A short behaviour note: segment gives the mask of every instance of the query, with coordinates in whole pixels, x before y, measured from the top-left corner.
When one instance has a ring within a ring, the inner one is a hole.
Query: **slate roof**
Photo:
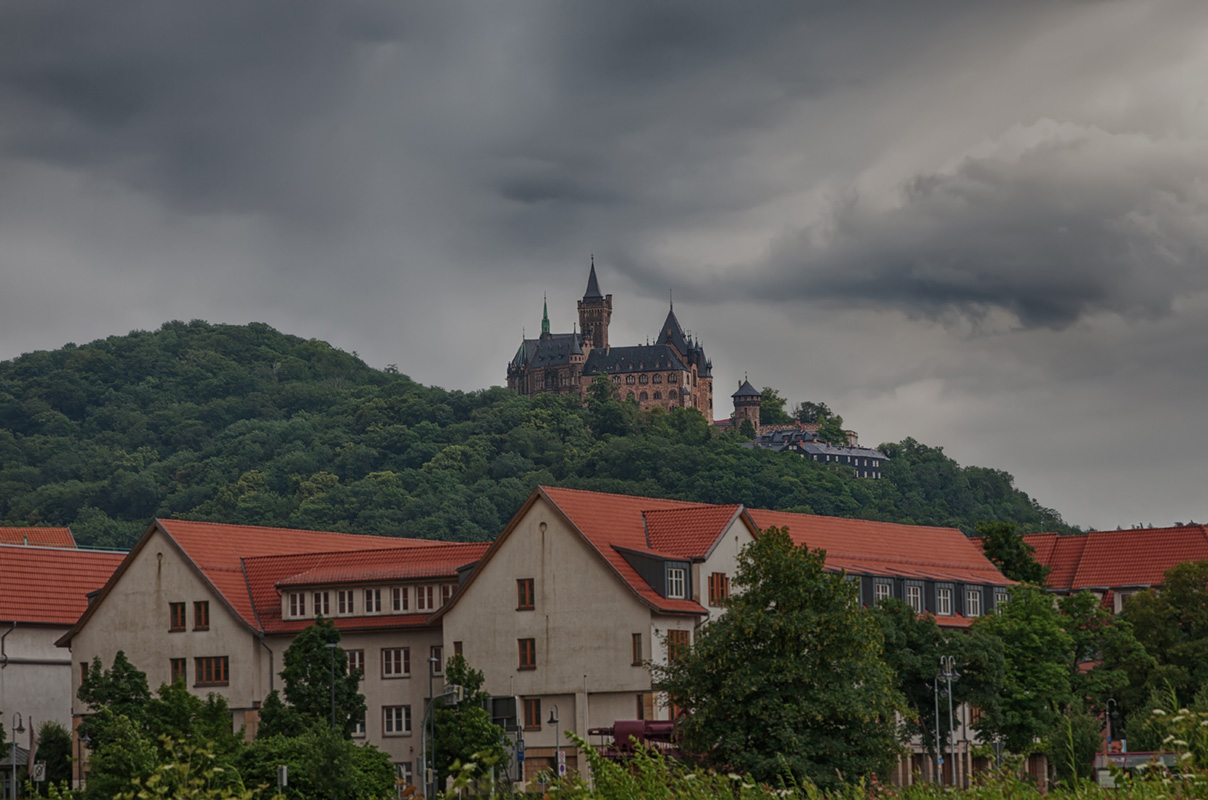
[[[32,546],[74,548],[77,546],[70,529],[65,527],[0,527],[0,545],[6,544],[19,545],[27,544]]]
[[[1024,541],[1033,547],[1035,560],[1051,568],[1046,583],[1050,589],[1062,591],[1151,586],[1163,584],[1165,571],[1178,563],[1208,559],[1208,527],[1195,524],[1168,528],[1098,531],[1064,536],[1053,533],[1023,535]]]
[[[984,555],[979,547],[957,529],[910,525],[752,509],[748,512],[761,530],[771,526],[786,527],[793,542],[826,551],[826,567],[860,574],[996,585],[1014,585]]]
[[[732,398],[745,397],[761,397],[762,393],[754,388],[750,383],[749,380],[744,380],[737,391],[732,396]]]
[[[594,266],[594,257],[591,264],[587,286],[583,300],[602,299],[603,296],[600,290]]]
[[[583,368],[583,374],[620,374],[634,372],[657,371],[682,371],[688,369],[683,362],[667,344],[601,348],[593,348],[588,355]]]
[[[489,543],[442,543],[422,542],[422,546],[253,557],[244,559],[247,587],[260,627],[267,633],[290,633],[302,630],[312,622],[308,619],[282,619],[280,593],[285,590],[345,584],[367,584],[420,579],[442,579],[446,582],[456,580],[459,569],[478,561],[489,547]],[[423,626],[429,623],[430,611],[402,614],[334,618],[333,622],[341,631]]]
[[[45,547],[39,546],[0,545],[0,621],[63,626],[73,626],[88,607],[87,595],[103,586],[124,558],[126,553],[89,550],[56,546]]]
[[[833,445],[816,441],[803,441],[792,444],[792,447],[806,453],[821,455],[825,454],[843,456],[853,456],[864,457],[881,461],[887,460],[887,456],[875,449],[853,446]]]
[[[656,340],[656,344],[664,345],[669,344],[674,346],[680,354],[687,356],[692,349],[682,328],[675,315],[673,308],[670,309]]]
[[[577,333],[557,333],[535,339],[524,339],[521,346],[513,360],[513,366],[527,365],[533,367],[545,367],[569,364],[571,355],[583,355],[581,335]]]

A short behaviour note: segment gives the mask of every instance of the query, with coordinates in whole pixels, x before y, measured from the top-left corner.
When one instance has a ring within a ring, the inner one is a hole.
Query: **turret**
[[[762,394],[751,385],[749,381],[744,379],[739,385],[738,390],[732,396],[734,407],[734,423],[736,428],[741,426],[743,419],[750,420],[757,434],[760,428],[760,409]]]
[[[601,295],[592,255],[586,291],[583,297],[578,303],[579,322],[582,333],[584,346],[588,348],[608,348],[608,332],[612,311],[612,295]]]

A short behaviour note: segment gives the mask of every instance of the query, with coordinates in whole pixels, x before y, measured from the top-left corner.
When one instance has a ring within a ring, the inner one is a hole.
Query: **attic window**
[[[947,616],[952,615],[953,611],[952,606],[952,595],[953,589],[951,585],[943,585],[936,588],[936,614]]]
[[[667,575],[667,597],[670,599],[684,599],[686,592],[686,577],[684,568],[668,568]]]

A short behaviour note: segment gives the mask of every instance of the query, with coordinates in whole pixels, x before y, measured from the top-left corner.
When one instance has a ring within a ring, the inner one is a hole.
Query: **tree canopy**
[[[1048,568],[1038,563],[1033,557],[1034,549],[1023,540],[1016,524],[1007,522],[983,522],[977,526],[977,533],[982,539],[983,551],[988,559],[994,563],[1006,577],[1021,582],[1039,586],[1044,584]]]
[[[825,553],[795,546],[785,530],[771,527],[741,552],[735,588],[723,615],[697,631],[695,644],[665,666],[652,666],[656,688],[688,712],[682,723],[685,747],[717,766],[744,772],[769,783],[785,776],[827,786],[882,771],[897,753],[893,716],[904,707],[893,673],[882,658],[882,633],[874,613],[858,605],[855,586],[842,575],[824,571]]]
[[[911,523],[956,526],[968,533],[982,520],[1015,522],[1024,530],[1070,530],[1055,512],[1038,506],[1001,471],[957,465],[942,452],[909,439],[882,448],[890,457],[879,480],[856,478],[852,470],[743,446],[741,437],[716,434],[710,422],[692,409],[642,411],[614,397],[606,381],[592,387],[586,405],[569,396],[520,397],[501,387],[466,393],[421,385],[395,370],[377,370],[325,343],[283,334],[261,323],[238,326],[192,321],[0,361],[0,521],[9,525],[70,525],[81,545],[128,547],[143,533],[150,518],[162,517],[468,541],[493,539],[538,484]],[[783,414],[783,399],[773,390],[768,400]]]

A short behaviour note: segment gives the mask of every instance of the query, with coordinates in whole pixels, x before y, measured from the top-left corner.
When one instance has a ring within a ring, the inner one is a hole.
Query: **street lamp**
[[[952,689],[952,681],[960,677],[955,670],[955,660],[953,656],[940,656],[940,674],[936,677],[945,679],[947,683],[949,722],[949,757],[951,761],[952,777],[952,785],[956,784],[956,742],[954,734],[953,702]]]
[[[435,756],[436,752],[435,731],[435,721],[434,714],[428,713],[428,719],[430,748],[428,770],[428,783],[426,796],[433,799],[436,795]],[[439,660],[435,655],[429,657],[429,709],[434,699],[433,682]]]
[[[17,784],[17,743],[16,734],[22,734],[25,730],[22,715],[18,712],[14,712],[14,720],[12,728],[14,735],[13,742],[11,746],[12,754],[11,797],[16,800]]]
[[[330,677],[330,692],[331,720],[330,722],[332,730],[335,730],[335,686],[334,655],[335,649],[339,647],[338,643],[328,643],[324,646],[329,649]]]
[[[1117,700],[1109,698],[1106,702],[1106,721],[1107,731],[1106,748],[1105,752],[1110,752],[1113,739],[1114,727],[1119,718],[1119,713],[1117,709]]]
[[[560,767],[561,763],[560,754],[560,733],[558,726],[560,721],[558,716],[559,712],[557,704],[551,704],[549,724],[555,726],[555,749],[556,753],[555,764],[555,772],[559,775],[559,781],[562,777]]]

